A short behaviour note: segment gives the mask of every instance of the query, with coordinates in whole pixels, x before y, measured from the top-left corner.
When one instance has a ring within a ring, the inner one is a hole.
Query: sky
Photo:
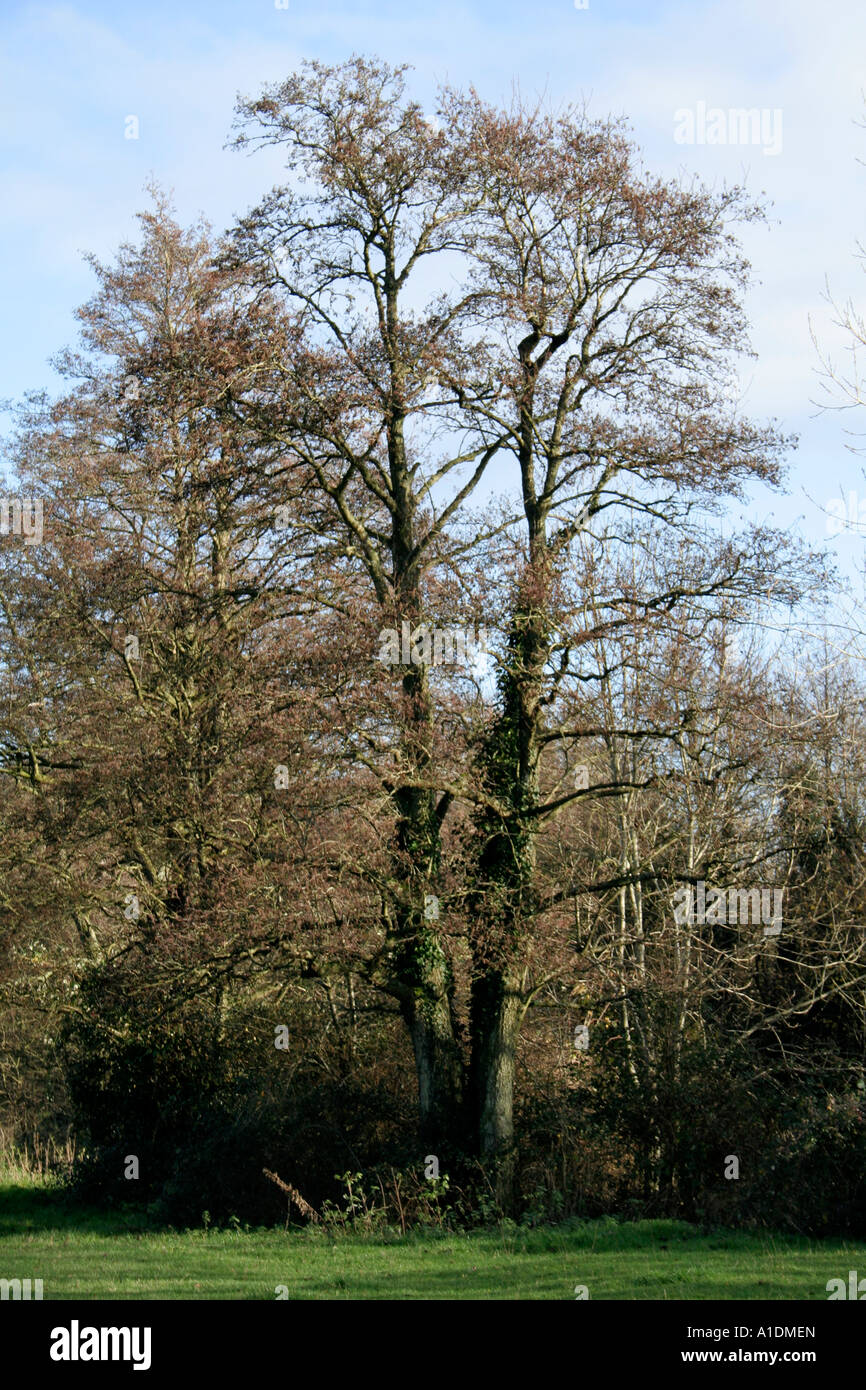
[[[854,0],[777,0],[638,4],[630,0],[469,0],[465,4],[332,3],[310,0],[87,0],[74,4],[0,2],[0,139],[3,196],[0,208],[0,398],[15,399],[27,390],[59,387],[48,359],[76,338],[74,311],[96,288],[85,251],[110,262],[121,240],[136,238],[135,213],[148,204],[144,186],[151,177],[172,191],[182,223],[202,213],[221,231],[281,177],[279,155],[271,150],[250,157],[227,149],[235,100],[289,74],[307,57],[334,64],[358,53],[413,65],[412,90],[432,104],[437,83],[475,87],[487,101],[508,101],[516,84],[525,97],[586,104],[591,117],[625,116],[651,170],[662,177],[697,176],[713,187],[737,181],[768,200],[769,222],[742,232],[755,280],[746,303],[757,357],[742,366],[743,410],[800,437],[789,457],[785,496],[757,487],[738,514],[797,530],[810,546],[828,545],[845,573],[860,567],[866,549],[866,527],[840,532],[838,518],[866,517],[866,458],[851,452],[852,430],[866,432],[866,412],[820,412],[823,392],[816,343],[844,367],[845,345],[825,296],[866,309],[866,275],[858,257],[858,239],[866,238],[866,8]],[[741,131],[729,111],[757,108],[764,130]]]

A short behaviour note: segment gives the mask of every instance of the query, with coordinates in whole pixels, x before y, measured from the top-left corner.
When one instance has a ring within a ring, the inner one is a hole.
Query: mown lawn
[[[707,1234],[684,1223],[663,1220],[620,1223],[608,1219],[533,1230],[510,1228],[464,1234],[330,1236],[318,1231],[146,1230],[135,1216],[69,1207],[59,1194],[28,1182],[0,1183],[0,1278],[43,1278],[45,1299],[274,1299],[277,1286],[286,1286],[291,1299],[574,1299],[576,1285],[585,1285],[594,1300],[734,1299],[827,1300],[826,1281],[856,1268],[866,1275],[866,1244],[730,1232]]]

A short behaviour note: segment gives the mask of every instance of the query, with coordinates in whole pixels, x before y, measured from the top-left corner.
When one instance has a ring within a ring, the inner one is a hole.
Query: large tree
[[[498,696],[475,731],[473,758],[454,776],[454,751],[436,740],[437,689],[424,659],[405,669],[395,734],[399,756],[371,763],[396,811],[391,873],[380,889],[389,970],[380,978],[400,1000],[415,1049],[422,1118],[430,1134],[453,1132],[462,1090],[470,1130],[484,1153],[506,1152],[512,1143],[514,1058],[521,1021],[534,990],[531,961],[544,913],[536,844],[541,827],[585,790],[545,798],[540,781],[542,754],[582,736],[556,704],[563,688],[587,678],[594,636],[698,600],[760,587],[776,542],[763,534],[711,545],[702,560],[693,517],[754,480],[777,483],[783,439],[738,417],[727,390],[732,364],[747,345],[741,300],[748,273],[732,228],[761,214],[738,187],[719,192],[650,177],[622,128],[571,109],[554,114],[516,102],[504,111],[447,88],[430,114],[405,94],[405,70],[358,58],[333,69],[316,63],[240,105],[238,145],[275,144],[285,155],[288,177],[243,220],[236,231],[234,264],[253,268],[255,283],[284,299],[299,331],[299,347],[279,365],[286,383],[283,412],[248,417],[269,442],[279,441],[327,510],[322,522],[368,585],[372,626],[472,617],[472,604],[436,613],[442,573],[456,573],[464,592],[497,613]],[[458,929],[472,953],[468,1075],[462,1079],[447,912],[431,920],[424,905],[441,884],[443,834],[461,806],[472,813]],[[575,548],[598,541],[608,549],[663,544],[678,552],[684,564],[661,567],[645,591],[618,575],[619,592],[571,600],[565,591]],[[481,519],[467,511],[483,480],[502,486],[512,502]],[[472,572],[501,526],[510,541],[497,571]],[[635,513],[655,528],[634,540]],[[619,792],[619,772],[601,790]]]
[[[274,775],[275,763],[285,767],[297,822],[315,793],[304,683],[317,647],[299,575],[307,563],[303,529],[292,526],[292,495],[273,455],[237,419],[235,396],[274,393],[266,362],[287,328],[276,307],[215,264],[217,246],[206,226],[180,230],[165,199],[157,192],[152,210],[141,215],[141,243],[123,246],[113,266],[93,262],[98,291],[80,311],[83,351],[58,359],[71,388],[53,403],[39,397],[26,404],[12,454],[22,486],[44,504],[44,537],[2,573],[0,616],[22,716],[6,721],[3,768],[33,787],[44,893],[60,932],[72,933],[74,963],[103,964],[143,944],[151,955],[138,983],[171,1007],[173,990],[209,990],[217,999],[231,970],[276,946],[303,954],[288,925],[303,914],[279,912],[297,841],[285,832]]]

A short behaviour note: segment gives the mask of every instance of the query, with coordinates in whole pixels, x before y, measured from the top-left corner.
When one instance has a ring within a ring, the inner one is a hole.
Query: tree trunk
[[[429,971],[425,987],[416,989],[403,1003],[401,1011],[412,1041],[415,1060],[418,1089],[419,1132],[423,1143],[433,1146],[431,1152],[449,1141],[453,1144],[461,1106],[461,1068],[453,1031],[450,1000],[443,981],[431,979]]]
[[[394,797],[399,814],[394,872],[408,888],[409,904],[401,914],[399,934],[402,940],[394,962],[395,991],[411,1038],[416,1063],[420,1136],[423,1143],[436,1147],[455,1140],[462,1102],[462,1066],[454,1024],[452,970],[437,927],[427,923],[425,916],[428,890],[435,882],[440,862],[440,831],[434,795],[431,790],[410,786],[399,788]],[[408,709],[401,739],[406,765],[420,778],[430,775],[433,714],[426,669],[412,666],[402,680]],[[420,598],[414,593],[409,611],[420,612]]]
[[[515,979],[498,971],[482,975],[473,985],[471,1003],[473,1050],[472,1092],[475,1109],[475,1123],[480,1153],[484,1156],[503,1156],[511,1151],[514,1140],[513,1102],[516,1045],[523,1014],[523,1004]]]

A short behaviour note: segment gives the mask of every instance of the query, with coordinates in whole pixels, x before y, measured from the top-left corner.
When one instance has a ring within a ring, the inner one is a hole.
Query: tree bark
[[[460,1112],[461,1094],[461,1066],[453,1030],[447,961],[436,943],[443,960],[439,963],[432,963],[424,972],[423,982],[403,1003],[401,1011],[411,1039],[415,1058],[418,1092],[419,1133],[423,1143],[435,1146],[454,1140]]]
[[[472,1086],[479,1147],[483,1156],[503,1155],[511,1150],[514,1140],[513,1102],[516,1046],[523,1014],[523,1001],[516,981],[508,972],[490,971],[474,981],[471,998],[471,1025],[474,1044]]]

